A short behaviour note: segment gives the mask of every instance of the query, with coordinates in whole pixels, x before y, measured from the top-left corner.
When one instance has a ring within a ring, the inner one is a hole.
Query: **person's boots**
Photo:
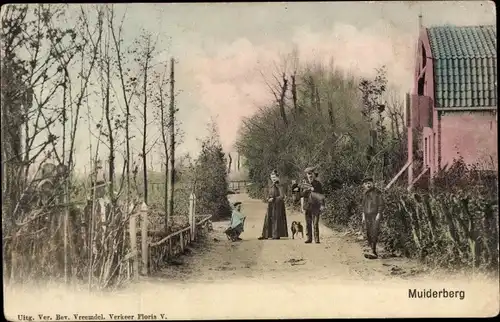
[[[378,256],[376,252],[376,244],[371,242],[367,245],[371,248],[371,252],[368,252],[364,254],[364,257],[368,259],[377,259],[378,257]]]
[[[372,255],[376,258],[378,258],[378,255],[376,249],[376,243],[373,243],[372,246]]]

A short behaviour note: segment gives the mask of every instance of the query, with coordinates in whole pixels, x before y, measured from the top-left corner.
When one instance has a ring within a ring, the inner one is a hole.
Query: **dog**
[[[291,225],[292,239],[294,239],[295,235],[301,234],[301,238],[305,237],[304,236],[303,227],[301,223],[297,221],[293,221]]]

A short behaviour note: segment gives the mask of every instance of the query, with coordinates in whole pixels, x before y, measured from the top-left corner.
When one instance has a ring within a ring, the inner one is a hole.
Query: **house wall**
[[[433,59],[426,28],[422,29],[419,36],[417,53],[416,53],[413,95],[426,96],[430,111],[426,114],[423,98],[411,98],[410,114],[408,128],[408,160],[413,161],[412,145],[414,132],[421,131],[422,141],[417,149],[424,152],[424,165],[430,167],[430,176],[431,180],[438,170],[452,164],[454,158],[462,156],[465,162],[471,164],[478,163],[482,164],[484,168],[498,170],[497,133],[497,115],[490,112],[473,111],[469,112],[445,112],[437,111],[434,105],[435,98],[434,87]],[[419,91],[419,79],[424,63],[422,47],[426,50],[425,73],[423,80],[423,91]],[[408,179],[410,183],[420,173],[414,173],[411,165],[408,170]],[[426,115],[432,116],[431,127],[426,126]],[[417,130],[418,125],[422,126],[421,130]]]
[[[433,166],[435,157],[433,153],[434,152],[433,143],[433,136],[434,132],[432,128],[428,127],[424,127],[423,129],[422,140],[422,148],[424,160],[424,166],[429,167],[433,169]]]
[[[462,156],[465,162],[469,164],[478,163],[486,169],[494,170],[498,169],[497,126],[497,121],[496,114],[489,112],[482,112],[475,111],[471,112],[448,112],[440,115],[441,159],[441,166],[445,167],[452,164],[454,159]]]
[[[408,151],[409,161],[413,161],[413,155],[411,151],[413,139],[413,132],[412,128],[418,131],[422,131],[422,144],[416,148],[424,152],[424,162],[425,164],[427,154],[428,165],[431,169],[431,176],[436,171],[438,158],[435,154],[439,151],[437,148],[437,136],[434,134],[437,123],[437,114],[433,107],[434,97],[434,75],[432,53],[426,28],[422,28],[420,32],[418,43],[418,49],[416,57],[414,85],[411,100],[411,123],[408,129]],[[420,173],[414,173],[414,167],[410,166],[408,172],[408,179],[410,183]],[[419,77],[425,64],[425,73],[423,76],[423,91],[419,93]],[[428,127],[429,121],[429,117],[433,118],[433,128]],[[427,137],[427,151],[425,151],[425,141]],[[423,51],[425,49],[425,58]],[[421,129],[417,130],[418,126]]]

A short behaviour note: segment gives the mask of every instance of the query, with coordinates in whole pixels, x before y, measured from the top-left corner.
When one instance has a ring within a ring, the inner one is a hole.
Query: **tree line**
[[[388,255],[414,257],[430,265],[491,271],[498,268],[498,198],[498,175],[488,176],[474,165],[469,165],[458,159],[447,169],[443,169],[436,174],[432,185],[415,185],[413,191],[408,191],[405,176],[401,176],[389,189],[385,187],[404,166],[407,160],[408,146],[405,124],[405,102],[394,87],[390,87],[385,66],[376,69],[373,78],[356,76],[335,67],[334,60],[327,64],[316,62],[299,62],[297,52],[293,52],[274,69],[273,75],[266,75],[262,84],[268,86],[273,98],[254,115],[243,122],[237,144],[238,149],[244,157],[252,185],[249,192],[253,197],[262,198],[272,170],[277,169],[285,186],[289,186],[290,180],[302,178],[304,169],[309,166],[317,166],[327,194],[327,207],[321,218],[327,226],[358,234],[361,228],[362,178],[369,176],[383,192],[386,202],[381,231],[381,241]],[[422,169],[421,136],[415,134],[413,143],[414,169],[418,174]]]
[[[175,86],[175,58],[166,59],[163,42],[171,40],[142,28],[136,38],[130,38],[126,12],[111,5],[63,5],[45,4],[19,5],[2,6],[1,116],[2,122],[2,222],[4,261],[12,277],[62,276],[66,279],[87,274],[90,280],[97,279],[102,286],[114,283],[124,272],[119,259],[130,251],[125,232],[125,223],[142,202],[160,207],[163,218],[162,227],[166,233],[177,227],[175,219],[187,213],[190,192],[211,191],[211,187],[206,187],[203,175],[192,177],[196,167],[204,167],[203,157],[193,160],[188,156],[175,155],[175,150],[184,137],[178,117],[177,99],[179,91]],[[159,176],[165,187],[159,200],[150,190],[149,177],[159,175],[148,168],[153,151],[160,155],[162,172]],[[102,213],[105,232],[95,226]],[[226,156],[218,154],[221,168],[225,170]],[[203,151],[220,144],[210,141]],[[173,187],[180,181],[186,181],[180,188]],[[103,205],[95,200],[106,199]],[[208,211],[219,211],[215,206]],[[82,177],[81,168],[87,170]],[[48,260],[55,255],[56,261]]]
[[[318,166],[327,187],[334,188],[350,183],[359,182],[368,174],[383,179],[389,179],[406,161],[406,135],[403,129],[404,103],[395,89],[388,86],[386,67],[382,66],[376,70],[374,78],[359,78],[336,67],[333,58],[329,64],[314,62],[299,62],[297,52],[292,52],[275,70],[273,74],[264,78],[264,82],[273,94],[274,100],[259,108],[259,113],[243,121],[237,144],[238,149],[245,157],[251,178],[259,192],[267,183],[268,175],[272,169],[277,169],[284,179],[298,178],[307,166]]]

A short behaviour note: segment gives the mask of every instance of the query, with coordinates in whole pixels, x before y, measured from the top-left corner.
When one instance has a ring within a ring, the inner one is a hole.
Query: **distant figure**
[[[240,235],[244,230],[244,224],[246,217],[242,214],[241,210],[242,204],[241,202],[234,202],[233,207],[230,226],[225,232],[225,233],[229,240],[233,241],[241,241]]]
[[[305,210],[306,230],[307,239],[304,243],[312,243],[313,231],[314,228],[314,237],[315,243],[320,243],[319,232],[319,224],[320,214],[324,209],[325,198],[322,185],[317,179],[318,174],[315,168],[310,167],[305,169],[305,172],[307,176],[307,183],[303,184],[302,195],[304,202],[303,209]]]
[[[294,209],[295,209],[301,206],[300,186],[299,185],[296,180],[292,180],[291,188],[292,200],[292,204]]]
[[[362,205],[362,224],[365,228],[369,245],[372,251],[372,254],[366,254],[365,257],[370,259],[374,259],[378,258],[376,247],[378,240],[379,229],[382,211],[384,206],[384,202],[382,192],[373,185],[373,178],[367,178],[363,180],[363,185],[365,190]]]
[[[285,195],[282,187],[280,184],[278,174],[275,169],[270,176],[272,183],[268,191],[268,200],[267,198],[268,206],[263,226],[262,235],[257,239],[262,240],[271,238],[277,240],[283,237],[288,237],[288,232],[284,199]]]

